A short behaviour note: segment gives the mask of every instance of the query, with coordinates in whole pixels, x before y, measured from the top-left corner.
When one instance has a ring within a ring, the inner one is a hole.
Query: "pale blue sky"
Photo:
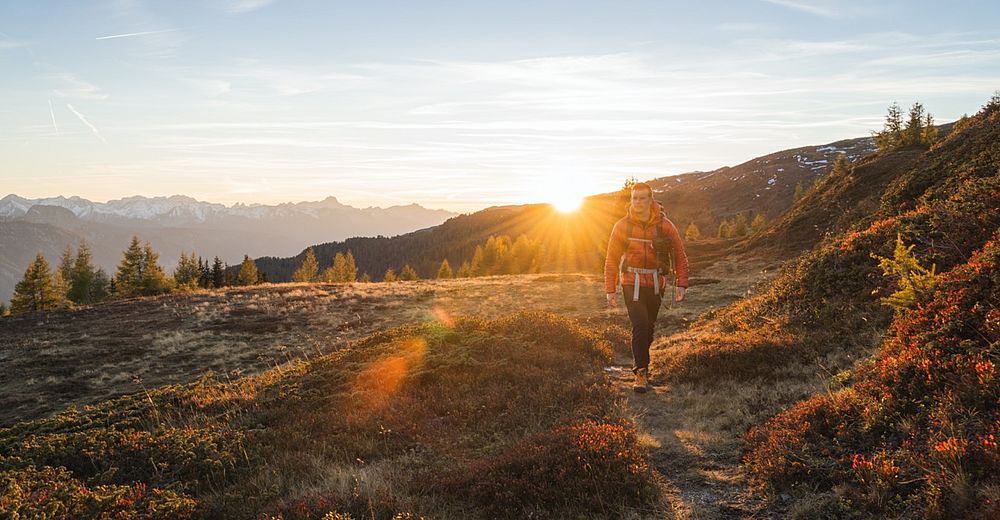
[[[78,195],[98,201],[132,195],[187,195],[214,202],[269,203],[320,199],[329,195],[356,206],[416,203],[465,212],[491,205],[544,201],[547,189],[595,193],[615,189],[630,175],[643,179],[733,164],[781,149],[864,135],[879,127],[888,103],[922,101],[942,123],[977,110],[1000,85],[1000,7],[989,1],[950,2],[774,0],[684,2],[646,1],[365,2],[284,0],[3,2],[0,14],[0,192],[28,196]]]

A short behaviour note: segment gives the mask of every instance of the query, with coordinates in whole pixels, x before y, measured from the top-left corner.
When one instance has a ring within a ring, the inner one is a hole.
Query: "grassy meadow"
[[[332,512],[364,518],[410,514],[435,518],[558,517],[658,517],[677,509],[662,473],[650,461],[656,438],[640,428],[622,383],[608,371],[629,364],[625,309],[606,310],[600,278],[584,274],[542,274],[454,280],[356,284],[278,284],[136,299],[62,312],[6,318],[0,329],[3,360],[19,376],[3,381],[2,469],[7,477],[0,511],[56,518],[83,516],[134,517],[318,518]],[[748,267],[724,262],[691,283],[696,287],[685,304],[663,308],[661,330],[681,330],[705,310],[737,300],[767,271],[758,263]]]

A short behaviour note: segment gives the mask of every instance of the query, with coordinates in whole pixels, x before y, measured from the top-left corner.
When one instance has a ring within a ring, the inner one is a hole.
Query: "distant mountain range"
[[[82,221],[134,225],[139,223],[175,227],[198,225],[205,225],[213,227],[241,226],[247,221],[272,221],[280,219],[298,219],[305,218],[307,222],[333,217],[346,217],[360,220],[364,217],[379,219],[385,217],[426,215],[427,221],[442,220],[456,214],[442,210],[428,210],[416,204],[386,208],[369,207],[361,209],[342,204],[332,195],[321,201],[292,203],[273,205],[254,204],[248,205],[239,203],[228,207],[222,204],[205,202],[186,196],[156,197],[152,198],[137,196],[97,203],[75,196],[66,198],[62,196],[38,199],[28,199],[12,194],[0,199],[0,219],[14,219],[25,217],[34,207],[49,206],[66,209]]]
[[[204,202],[185,196],[159,197],[131,197],[100,203],[77,197],[60,197],[29,199],[12,194],[0,199],[0,301],[10,300],[14,285],[36,253],[41,252],[54,264],[64,248],[85,239],[93,250],[96,263],[111,274],[133,234],[148,240],[161,255],[161,266],[172,268],[182,251],[193,251],[205,257],[217,256],[229,263],[239,262],[245,253],[253,257],[291,255],[300,252],[304,244],[341,240],[357,236],[393,236],[440,224],[456,214],[448,211],[427,209],[415,204],[385,208],[357,208],[340,203],[332,196],[321,201],[264,205],[237,204],[233,206]]]

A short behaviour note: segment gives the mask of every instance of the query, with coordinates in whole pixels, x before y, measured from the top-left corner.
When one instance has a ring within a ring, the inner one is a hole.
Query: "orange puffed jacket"
[[[666,217],[660,204],[654,201],[651,206],[649,219],[645,223],[634,216],[630,207],[628,213],[614,225],[609,240],[605,265],[605,288],[607,293],[615,293],[619,275],[619,261],[624,253],[625,261],[623,268],[630,267],[645,269],[655,269],[657,265],[656,253],[653,248],[652,241],[656,236],[656,228],[660,227],[660,237],[669,238],[673,248],[677,286],[686,288],[688,284],[688,260],[679,234],[673,223]],[[639,273],[640,286],[654,287],[654,274]],[[623,279],[623,285],[634,285],[634,279]],[[666,277],[659,277],[662,289],[666,287]],[[631,237],[626,236],[631,220]]]

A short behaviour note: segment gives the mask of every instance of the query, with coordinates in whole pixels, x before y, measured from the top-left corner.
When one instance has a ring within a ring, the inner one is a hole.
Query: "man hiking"
[[[667,274],[661,267],[664,258],[672,252],[677,280],[675,302],[683,301],[688,283],[688,263],[686,254],[676,227],[664,214],[662,206],[653,200],[651,187],[643,182],[633,185],[627,214],[614,225],[610,236],[605,264],[605,285],[608,307],[616,307],[616,286],[620,284],[631,324],[631,347],[633,356],[635,380],[633,390],[640,393],[648,390],[649,349],[652,339],[655,321],[667,283]],[[661,242],[670,242],[660,246],[659,252],[653,247]]]

